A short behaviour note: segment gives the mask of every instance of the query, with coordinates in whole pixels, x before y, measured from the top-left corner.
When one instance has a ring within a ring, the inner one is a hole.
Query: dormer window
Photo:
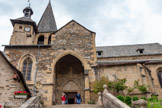
[[[97,51],[97,55],[100,56],[103,54],[103,51]]]
[[[144,53],[144,49],[137,49],[136,52],[140,53],[138,54],[143,54]]]

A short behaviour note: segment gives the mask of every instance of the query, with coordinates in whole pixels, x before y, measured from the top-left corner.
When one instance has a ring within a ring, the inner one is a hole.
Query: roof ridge
[[[145,45],[152,45],[156,44],[161,45],[160,43],[146,43],[142,44],[135,44],[123,45],[116,45],[104,46],[96,46],[97,48],[106,47],[115,47],[128,46],[132,46]]]

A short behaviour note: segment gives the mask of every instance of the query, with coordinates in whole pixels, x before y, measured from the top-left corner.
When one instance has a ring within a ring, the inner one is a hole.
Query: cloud
[[[109,45],[132,44],[152,43],[157,42],[162,43],[162,40],[160,40],[162,33],[162,9],[161,4],[162,6],[162,0],[73,0],[69,1],[65,0],[52,0],[52,5],[58,28],[62,27],[64,25],[72,19],[76,20],[78,22],[87,28],[97,33],[96,40],[97,45],[103,46]],[[0,15],[1,19],[0,22],[0,26],[1,36],[0,45],[9,43],[9,40],[12,33],[12,26],[9,20],[23,16],[22,9],[29,4],[21,0],[14,1],[4,0],[0,0]],[[31,3],[31,7],[33,8],[34,14],[31,18],[38,23],[48,3],[48,0],[41,0],[41,4],[36,0],[32,0]],[[0,48],[2,51],[2,46]]]

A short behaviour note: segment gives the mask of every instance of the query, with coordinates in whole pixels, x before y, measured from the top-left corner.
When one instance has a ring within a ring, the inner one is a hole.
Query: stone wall
[[[161,63],[157,64],[138,64],[138,63],[136,64],[119,65],[109,66],[104,66],[96,68],[96,72],[98,73],[98,78],[96,79],[100,79],[103,75],[111,80],[115,80],[116,78],[123,79],[121,78],[126,78],[127,80],[126,85],[130,87],[132,87],[134,85],[134,81],[137,80],[141,81],[140,82],[140,84],[144,84],[149,85],[148,87],[148,91],[151,92],[151,93],[146,96],[149,98],[151,94],[155,92],[159,94],[159,99],[161,99],[162,93],[162,89],[161,89],[159,81],[157,75],[157,70],[162,67],[162,65]],[[136,90],[132,95],[134,94],[138,95],[137,94],[141,95],[139,91]]]
[[[140,83],[142,83],[141,80],[141,75],[139,71],[138,67],[135,63],[135,65],[124,65],[120,66],[122,65],[117,66],[101,67],[97,69],[98,75],[99,78],[98,79],[102,77],[104,77],[102,76],[106,77],[111,80],[116,80],[118,77],[119,79],[126,78],[127,80],[126,85],[129,86],[133,86],[135,80],[140,80]]]
[[[22,24],[15,24],[14,27],[13,33],[10,40],[10,45],[33,45],[34,44],[35,34],[33,27],[34,26]],[[26,27],[30,27],[31,29],[31,31],[29,32],[25,32],[24,29]]]
[[[0,65],[1,63],[0,70],[0,83],[1,81],[0,88],[0,104],[3,105],[6,103],[10,103],[8,104],[16,106],[13,108],[16,108],[22,104],[25,100],[23,99],[15,99],[14,96],[14,92],[21,91],[25,91],[23,84],[21,82],[13,80],[14,71],[9,65],[6,61],[1,55],[0,53]]]

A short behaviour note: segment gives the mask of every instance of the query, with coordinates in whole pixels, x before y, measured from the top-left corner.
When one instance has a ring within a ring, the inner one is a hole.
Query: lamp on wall
[[[13,80],[18,80],[18,77],[16,73],[14,73],[13,78]]]

